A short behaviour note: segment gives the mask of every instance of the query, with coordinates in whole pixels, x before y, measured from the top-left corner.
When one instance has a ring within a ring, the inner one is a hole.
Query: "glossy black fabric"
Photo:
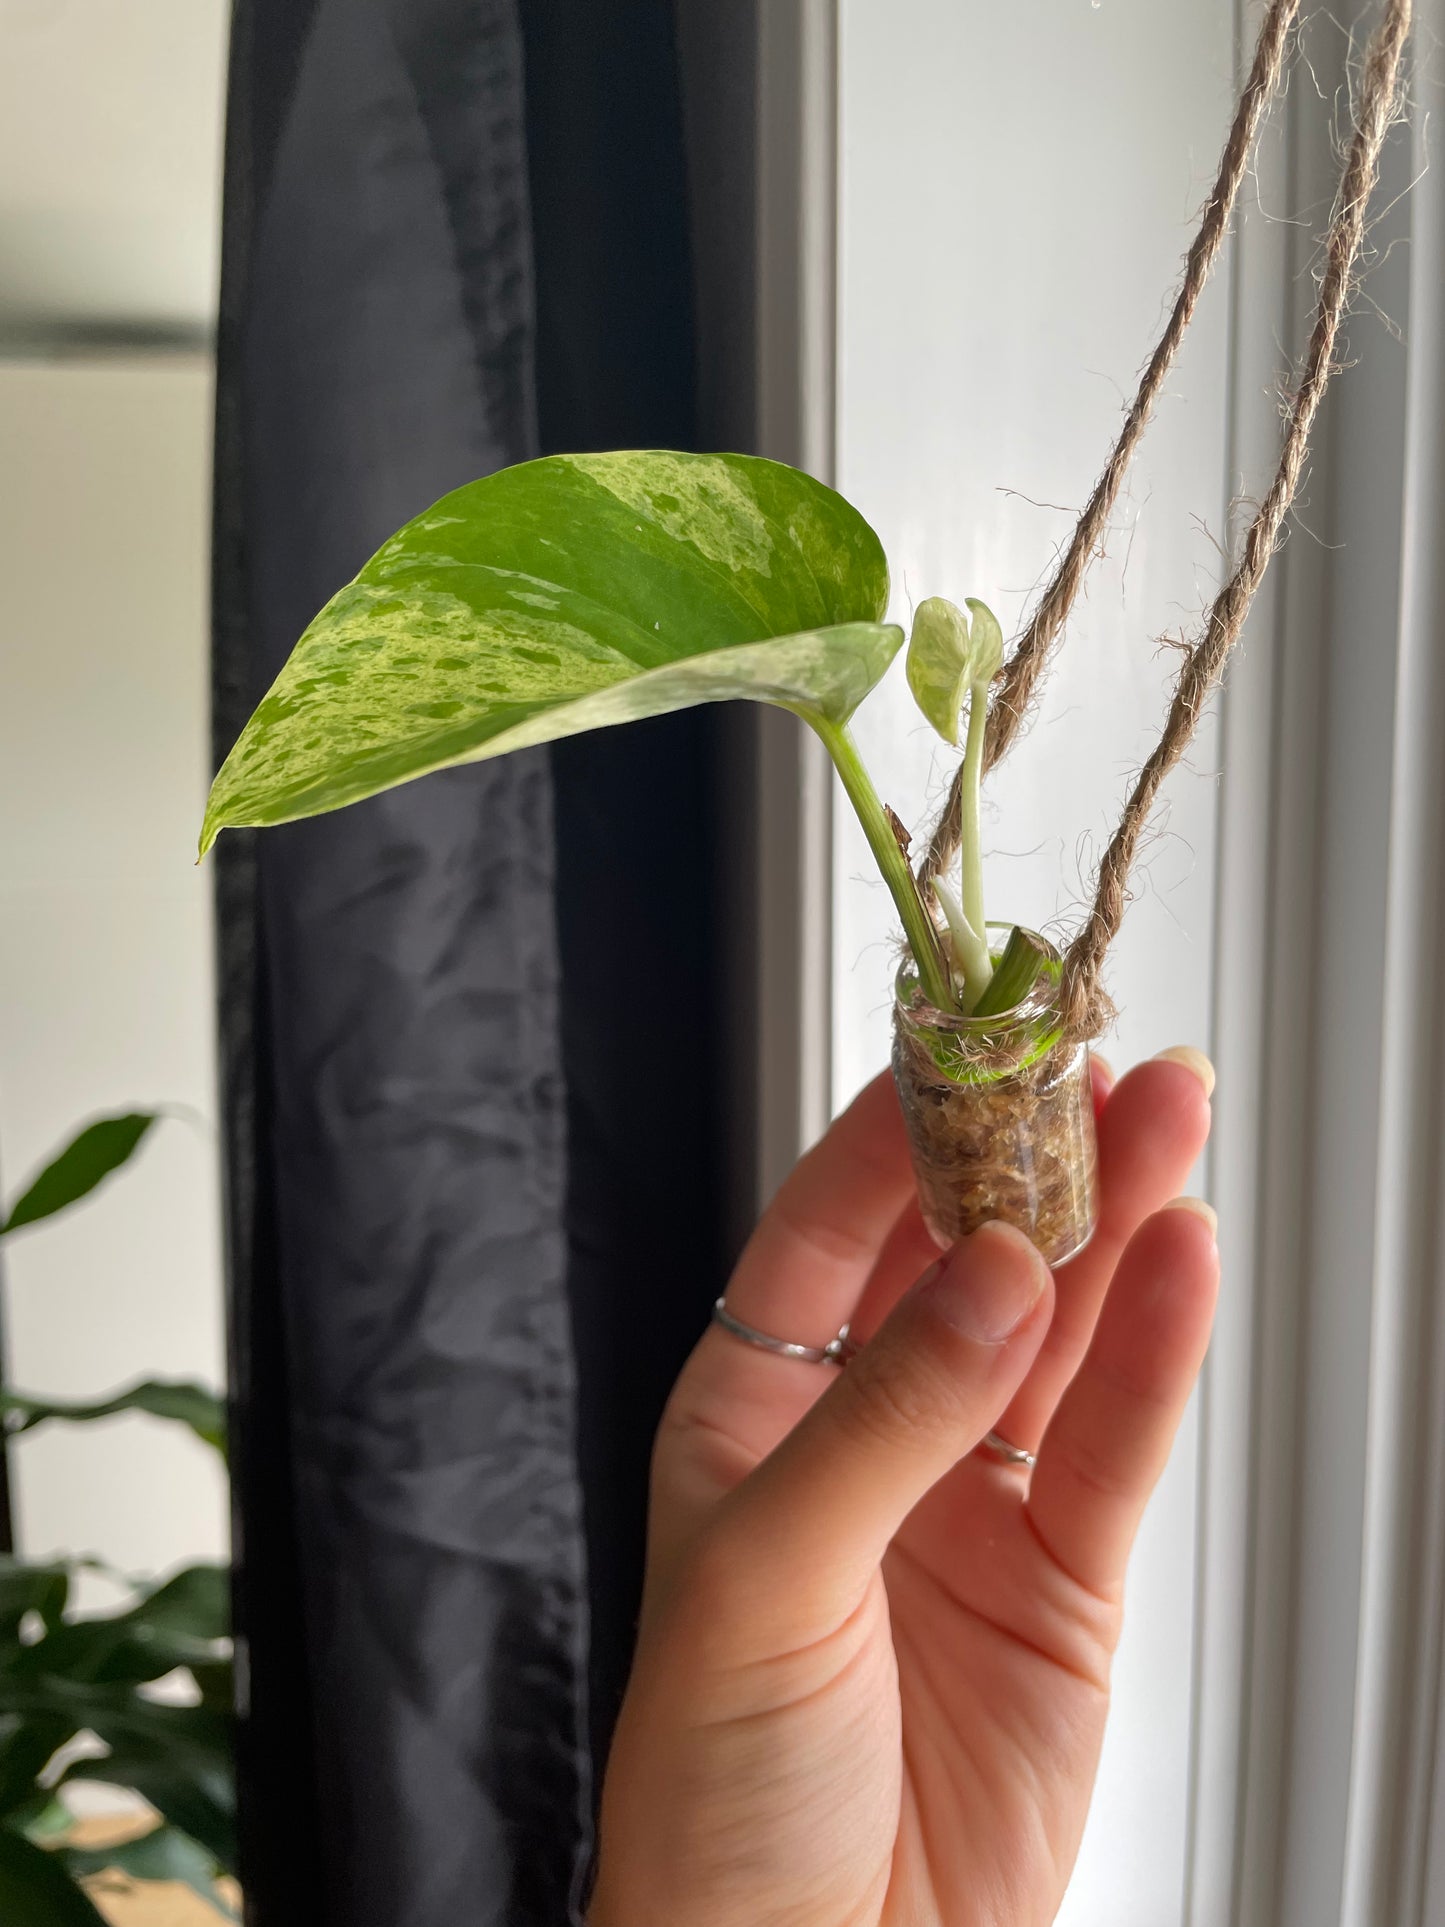
[[[550,765],[537,753],[435,777],[340,813],[239,843],[222,867],[222,938],[242,1549],[238,1610],[251,1651],[251,1707],[242,1747],[248,1885],[261,1926],[413,1927],[564,1922],[574,1911],[588,1840],[590,1788],[584,1725],[586,1608],[562,1213],[566,1179]],[[458,483],[535,452],[531,283],[520,34],[508,0],[242,0],[235,28],[220,375],[217,531],[218,734],[225,744],[312,614],[397,524]]]
[[[700,709],[557,743],[552,752],[568,1123],[568,1282],[577,1343],[579,1464],[585,1503],[591,1633],[589,1691],[594,1758],[604,1761],[630,1661],[642,1566],[648,1457],[662,1403],[726,1278],[724,980],[718,864],[721,728],[717,709]],[[537,307],[536,375],[543,450],[697,445],[691,241],[674,18],[668,0],[522,0]]]
[[[241,1630],[252,1664],[240,1749],[247,1905],[257,1927],[482,1927],[575,1919],[589,1845],[590,1801],[630,1659],[641,1572],[647,1453],[661,1402],[725,1275],[718,718],[704,710],[436,777],[337,815],[258,836],[227,834],[218,850]],[[239,0],[233,38],[218,399],[215,597],[217,753],[223,753],[307,618],[398,522],[459,481],[541,449],[695,444],[689,229],[672,7],[663,1],[496,0]]]

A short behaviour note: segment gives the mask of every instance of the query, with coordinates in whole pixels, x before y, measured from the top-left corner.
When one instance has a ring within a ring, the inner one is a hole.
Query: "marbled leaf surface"
[[[224,826],[272,824],[333,809],[424,773],[603,726],[730,697],[775,702],[814,718],[844,723],[881,676],[902,642],[902,631],[881,621],[888,599],[887,564],[877,537],[847,501],[803,473],[759,458],[646,451],[545,458],[502,471],[454,492],[398,531],[312,622],[226,760],[211,794],[202,836],[203,852]]]

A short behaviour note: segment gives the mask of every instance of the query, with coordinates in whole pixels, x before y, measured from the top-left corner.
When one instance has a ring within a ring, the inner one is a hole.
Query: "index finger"
[[[866,1086],[789,1175],[753,1233],[728,1286],[725,1302],[734,1316],[773,1335],[806,1345],[825,1346],[850,1318],[892,1226],[912,1192],[914,1181],[902,1116],[891,1074],[885,1071]]]
[[[733,1317],[772,1337],[821,1349],[847,1324],[890,1229],[914,1185],[902,1119],[891,1078],[886,1072],[867,1086],[791,1173],[755,1230],[727,1288],[724,1301]],[[669,1399],[655,1459],[649,1559],[653,1573],[663,1571],[689,1522],[771,1453],[834,1381],[835,1367],[771,1353],[711,1324],[695,1347]]]

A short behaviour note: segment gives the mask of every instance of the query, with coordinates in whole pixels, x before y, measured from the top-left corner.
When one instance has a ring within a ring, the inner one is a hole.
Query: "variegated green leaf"
[[[881,621],[889,595],[886,561],[876,535],[843,498],[800,472],[759,458],[646,451],[545,458],[486,477],[451,494],[397,533],[313,621],[229,756],[210,795],[201,849],[225,826],[272,824],[333,809],[427,772],[583,731],[730,697],[776,702],[813,719],[844,723],[887,668],[903,637]]]

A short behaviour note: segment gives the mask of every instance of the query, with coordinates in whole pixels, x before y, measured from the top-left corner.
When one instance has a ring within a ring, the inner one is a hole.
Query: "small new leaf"
[[[970,597],[965,600],[971,615],[972,668],[971,681],[975,684],[988,684],[997,674],[1003,661],[1004,639],[1000,624],[989,607],[979,599]]]
[[[959,739],[959,719],[964,696],[973,676],[974,649],[967,615],[947,599],[934,596],[923,601],[916,610],[906,658],[906,671],[909,685],[920,711],[944,741],[956,746]]]
[[[967,615],[946,598],[928,598],[917,608],[907,654],[907,676],[914,698],[925,717],[945,741],[957,747],[961,712],[967,692],[987,687],[1002,665],[1004,643],[1001,627],[989,607],[977,598],[966,598]]]

